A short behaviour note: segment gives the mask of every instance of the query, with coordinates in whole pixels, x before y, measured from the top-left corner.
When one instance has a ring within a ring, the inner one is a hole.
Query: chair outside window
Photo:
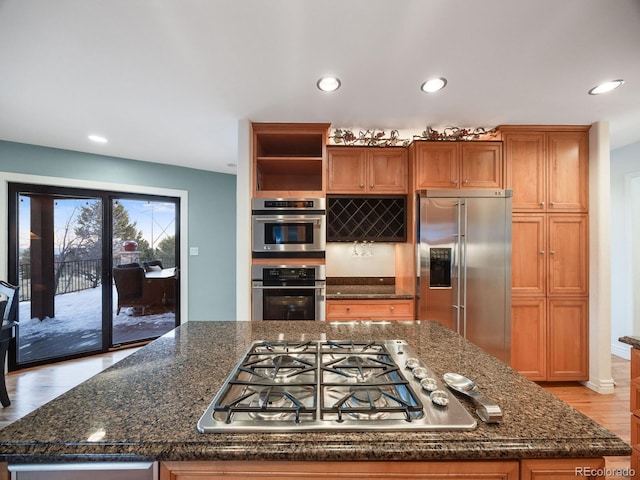
[[[5,365],[6,355],[9,343],[15,336],[15,328],[17,324],[16,317],[18,298],[18,291],[19,287],[14,286],[3,281],[0,281],[0,314],[2,317],[2,324],[0,330],[0,402],[4,407],[8,407],[11,403],[6,389],[5,378]]]
[[[145,315],[147,309],[155,304],[161,303],[162,298],[157,298],[157,295],[147,279],[145,277],[145,269],[137,263],[120,265],[113,268],[113,277],[117,292],[117,308],[116,315],[119,315],[122,308],[129,307],[137,308],[141,309],[142,315]]]
[[[152,261],[143,262],[143,266],[146,272],[163,270],[163,266],[160,260],[150,260]]]

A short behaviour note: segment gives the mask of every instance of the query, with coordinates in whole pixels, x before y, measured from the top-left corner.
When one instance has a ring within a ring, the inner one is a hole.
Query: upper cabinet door
[[[394,193],[403,194],[408,192],[408,157],[406,148],[395,148],[387,147],[370,149],[368,153],[368,189],[369,193],[374,193],[389,194]]]
[[[366,186],[366,149],[355,147],[328,147],[328,172],[327,193],[364,193]]]
[[[501,142],[466,142],[461,144],[461,163],[460,188],[501,188],[503,184],[502,151],[502,146]]]
[[[415,142],[415,190],[432,189],[444,189],[459,188],[459,144],[452,142]]]
[[[506,182],[506,188],[513,190],[512,207],[514,211],[523,211],[538,212],[546,210],[546,179],[545,156],[545,134],[538,132],[530,133],[510,133],[504,135]]]
[[[547,138],[548,162],[548,176],[549,180],[548,193],[548,211],[565,211],[588,212],[588,132],[549,132]]]
[[[328,182],[327,193],[356,194],[405,194],[408,190],[408,162],[407,149],[400,147],[354,147],[328,147]]]

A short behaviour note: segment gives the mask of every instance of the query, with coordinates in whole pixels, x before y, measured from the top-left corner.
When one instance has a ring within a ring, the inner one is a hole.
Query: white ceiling
[[[235,174],[228,164],[237,162],[237,131],[239,120],[278,122],[330,122],[335,127],[413,130],[420,133],[427,126],[493,127],[499,124],[586,124],[609,120],[612,149],[640,140],[640,0],[485,0],[481,1],[413,0],[0,0],[0,139]],[[343,87],[335,93],[322,93],[314,87],[318,77],[328,73],[339,75]],[[623,78],[626,84],[608,95],[590,96],[586,92],[601,81]],[[419,92],[420,83],[434,75],[448,78],[446,90],[430,95]],[[100,146],[86,139],[92,132],[108,137],[109,143]]]

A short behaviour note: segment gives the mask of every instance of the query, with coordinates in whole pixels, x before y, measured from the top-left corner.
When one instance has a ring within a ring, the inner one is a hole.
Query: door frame
[[[72,188],[83,190],[94,190],[108,193],[137,195],[137,194],[157,196],[174,197],[180,200],[178,215],[179,219],[180,251],[177,252],[179,256],[180,274],[178,279],[181,295],[188,295],[188,192],[184,190],[171,189],[127,184],[122,184],[36,175],[5,172],[0,172],[0,196],[3,200],[0,210],[0,224],[9,227],[8,183],[15,183],[29,184],[49,187]],[[9,228],[1,228],[0,233],[0,278],[8,278],[9,258]],[[179,302],[179,315],[181,324],[188,321],[188,302],[186,298]]]

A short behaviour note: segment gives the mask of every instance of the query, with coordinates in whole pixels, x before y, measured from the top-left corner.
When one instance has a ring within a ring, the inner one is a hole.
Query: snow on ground
[[[102,298],[101,287],[55,296],[55,318],[31,319],[31,301],[19,302],[18,364],[38,360],[102,349],[102,320],[101,316]],[[113,343],[118,344],[160,336],[174,327],[175,317],[174,312],[164,312],[152,315],[132,316],[132,309],[122,309],[118,316],[113,308]],[[113,296],[115,306],[117,295],[114,287]]]

